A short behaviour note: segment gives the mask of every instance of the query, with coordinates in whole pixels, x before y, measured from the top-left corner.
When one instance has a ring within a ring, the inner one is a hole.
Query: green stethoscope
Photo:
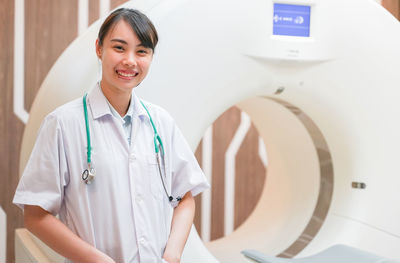
[[[164,190],[170,202],[174,201],[174,199],[179,202],[182,199],[179,195],[176,199],[171,195],[168,194],[165,184],[161,168],[161,163],[163,163],[164,176],[166,175],[164,159],[164,149],[163,144],[161,138],[158,133],[151,116],[147,108],[142,101],[140,101],[142,106],[143,106],[149,116],[150,122],[154,132],[154,145],[157,162],[159,174],[161,179]],[[91,160],[91,141],[88,115],[86,97],[87,99],[87,92],[83,97],[83,104],[85,121],[87,140],[87,162],[88,168],[84,170],[82,174],[82,178],[85,183],[89,185],[94,180],[96,172],[92,165]]]

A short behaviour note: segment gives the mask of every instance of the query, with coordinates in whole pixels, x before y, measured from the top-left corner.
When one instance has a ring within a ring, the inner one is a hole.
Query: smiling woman
[[[102,78],[88,94],[58,108],[47,116],[42,124],[36,143],[15,194],[14,203],[23,209],[25,226],[50,247],[68,259],[67,262],[123,262],[159,262],[179,263],[194,217],[194,196],[206,189],[208,184],[191,150],[171,116],[162,108],[139,99],[133,91],[147,75],[158,39],[156,30],[150,20],[138,10],[120,8],[111,13],[101,27],[96,44],[96,53],[102,64]]]
[[[4,7],[0,18],[1,22],[0,31],[3,39],[7,39],[1,51],[1,68],[4,92],[0,99],[1,108],[4,118],[0,118],[1,151],[0,196],[0,204],[8,215],[7,228],[7,262],[14,263],[14,229],[22,226],[22,212],[10,203],[20,176],[26,164],[43,117],[56,107],[68,101],[81,96],[97,79],[97,58],[94,51],[94,45],[101,22],[100,20],[76,41],[77,35],[77,3],[86,1],[42,1],[39,6],[36,1],[19,1],[3,1]],[[191,44],[193,39],[200,43],[207,44],[210,34],[214,36],[220,35],[229,40],[230,32],[228,25],[235,27],[235,32],[245,29],[244,33],[249,32],[265,36],[264,32],[257,31],[252,27],[248,30],[246,22],[256,20],[258,12],[250,11],[251,3],[245,3],[241,14],[249,17],[236,16],[234,20],[229,20],[229,14],[233,14],[236,5],[241,2],[228,3],[226,9],[220,8],[224,1],[220,2],[216,5],[210,1],[174,1],[131,1],[130,6],[141,9],[153,19],[163,43],[159,43],[153,59],[154,63],[147,79],[141,84],[142,88],[136,93],[144,98],[148,98],[167,109],[177,121],[194,149],[203,130],[210,123],[198,125],[201,121],[200,116],[207,116],[211,98],[217,97],[218,101],[224,100],[220,96],[221,92],[219,88],[225,85],[232,87],[232,71],[225,79],[212,86],[214,78],[220,71],[212,71],[208,68],[203,72],[199,66],[206,66],[218,65],[220,69],[233,64],[238,68],[242,65],[241,72],[234,77],[241,78],[246,74],[255,71],[247,70],[248,64],[235,63],[234,56],[230,52],[235,46],[233,40],[221,50],[217,49],[218,42],[212,42],[212,45],[198,49],[202,55],[207,54],[219,54],[211,61],[209,56],[204,56],[208,64],[200,64],[198,59],[189,59],[195,56],[196,50]],[[389,34],[392,30],[387,25],[385,19],[375,20],[370,17],[358,23],[354,16],[368,11],[364,8],[364,2],[369,3],[374,1],[352,1],[351,7],[343,1],[336,1],[344,3],[345,8],[341,8],[337,13],[330,9],[326,17],[338,24],[342,19],[335,19],[343,10],[347,10],[353,15],[348,25],[355,25],[350,27],[346,26],[340,28],[336,31],[324,31],[331,33],[340,33],[341,37],[334,39],[338,42],[344,39],[343,34],[350,28],[356,28],[364,29],[370,32],[371,40],[379,39],[378,34],[372,35],[370,26],[382,25],[380,31]],[[390,66],[385,64],[383,71],[388,73],[376,78],[377,82],[369,81],[354,98],[353,103],[362,103],[361,96],[366,87],[378,82],[375,94],[376,98],[370,106],[377,106],[386,86],[382,84],[386,79],[391,77]],[[388,165],[382,165],[376,170],[366,169],[362,172],[377,172],[380,176],[373,176],[375,186],[368,184],[367,189],[377,189],[375,182],[380,180],[385,183],[384,190],[394,185],[391,180],[381,179],[388,174],[381,171]],[[161,70],[169,71],[174,69],[174,64],[179,64],[182,69],[195,68],[199,74],[185,75],[180,71],[179,78],[171,74],[158,75]],[[377,246],[381,244],[388,252],[397,250],[390,242],[375,242],[378,238],[369,236],[369,238],[363,238],[364,243],[369,242],[374,250],[383,249]],[[330,69],[330,64],[336,62],[332,61],[319,66],[312,63],[307,71],[311,76],[311,84],[315,83],[320,73],[317,68]],[[325,92],[324,87],[330,85],[333,89],[327,89],[327,95],[339,88],[329,84],[342,77],[330,74],[325,83],[318,83],[320,92]],[[281,76],[276,69],[286,65],[278,63],[268,66],[273,72],[271,80],[278,80],[265,86],[272,85],[282,86],[279,80]],[[90,23],[98,19],[99,8],[93,8],[93,3],[98,3],[98,0],[89,0],[89,11]],[[210,96],[203,100],[193,91],[188,83],[193,84],[197,89],[211,90]],[[246,79],[241,85],[241,91],[248,91],[251,84],[257,83],[259,77]],[[165,93],[177,94],[175,87],[181,84],[185,86],[181,91],[179,101],[172,100]],[[292,68],[288,68],[285,72],[292,81],[296,76],[295,71],[301,70],[298,63]],[[385,44],[380,47],[375,46],[374,51],[367,54],[378,54],[383,50],[387,50],[393,54],[395,49],[389,50]],[[20,67],[13,68],[14,57],[25,58]],[[389,208],[393,212],[390,217],[385,214],[373,212],[382,219],[392,218],[396,207]],[[184,105],[197,106],[196,100],[206,105],[205,109],[192,107],[189,111]],[[110,0],[109,8],[114,9],[119,4],[126,1]],[[225,51],[229,53],[229,63],[220,62],[219,58],[224,57]],[[236,33],[234,40],[245,41],[244,34]],[[28,116],[28,112],[30,117],[29,123],[26,127],[21,148],[22,133]],[[21,21],[25,28],[14,28],[14,21]],[[360,79],[365,79],[377,74],[373,70],[371,74],[364,73]],[[172,51],[170,47],[189,47],[176,52],[163,52]],[[394,3],[398,13],[399,0],[378,1]],[[305,90],[310,83],[301,79],[303,85],[298,89]],[[344,65],[344,69],[351,67],[350,73],[356,65],[352,62]],[[263,8],[259,8],[263,18],[268,18],[268,13]],[[354,190],[358,197],[365,194],[365,190]],[[355,233],[357,229],[353,225],[347,229],[349,233]],[[14,35],[22,35],[26,39],[18,42]],[[380,116],[387,119],[393,108]],[[353,205],[354,210],[362,212],[362,206]],[[374,117],[382,112],[376,107],[373,112]],[[227,103],[219,107],[215,112],[222,112],[223,106],[232,105]],[[269,65],[267,61],[255,60],[258,64]],[[196,34],[182,34],[187,28]],[[261,76],[270,76],[268,72],[263,68]],[[336,116],[326,114],[324,122]],[[382,194],[375,194],[374,200],[380,196],[390,192],[385,190]],[[61,55],[62,51],[68,47],[71,42],[75,42],[66,50],[65,55]],[[229,96],[233,91],[224,92],[222,97]],[[19,115],[23,110],[26,114],[26,120]],[[193,118],[192,122],[184,121],[189,115]],[[371,64],[364,63],[363,68],[371,68]],[[25,3],[25,7],[18,8],[18,3]],[[357,50],[363,49],[365,45],[357,45]],[[339,232],[335,231],[332,236],[340,237]],[[206,37],[201,38],[196,35],[204,36],[203,31],[207,31]],[[13,82],[13,73],[15,78],[23,81]],[[358,31],[347,36],[360,35]],[[195,262],[193,255],[188,262]],[[318,8],[317,12],[322,14],[323,9]],[[351,80],[357,80],[353,72]],[[213,25],[209,27],[208,21],[213,21]],[[320,105],[321,101],[309,104]],[[377,202],[368,202],[369,207]],[[351,237],[347,242],[356,242]],[[342,85],[350,90],[354,87]],[[341,200],[346,197],[340,192]],[[259,42],[250,40],[252,45]],[[341,138],[340,131],[335,137]],[[357,141],[366,137],[358,136]],[[213,118],[206,119],[211,122],[217,117]],[[258,1],[266,4],[271,1]],[[154,163],[148,160],[149,167]],[[230,249],[230,253],[233,254],[230,246],[224,246]],[[352,12],[355,10],[363,10],[363,12]],[[306,89],[306,95],[312,95]],[[96,153],[105,153],[103,149]],[[386,138],[390,133],[383,133]],[[387,160],[386,164],[395,163]],[[347,180],[345,185],[351,187]],[[317,16],[318,20],[325,16]],[[359,116],[353,120],[361,120]],[[377,159],[373,159],[371,163],[375,163]],[[198,24],[192,21],[198,19]],[[358,56],[357,62],[363,56]],[[346,111],[346,116],[352,113]],[[211,262],[209,259],[201,262]],[[155,79],[149,78],[153,74]],[[297,84],[290,81],[290,85]],[[350,94],[348,90],[343,94]],[[176,8],[179,3],[182,7]],[[354,54],[345,54],[350,57]],[[307,250],[312,252],[313,247]],[[214,17],[214,12],[219,14]],[[109,151],[108,156],[113,156]],[[195,57],[202,59],[200,55]],[[145,88],[149,84],[150,89]],[[183,113],[179,116],[179,110]],[[54,68],[50,71],[56,61]],[[196,206],[197,210],[201,207]]]
[[[138,86],[147,75],[152,59],[153,50],[149,48],[144,47],[142,43],[134,33],[128,23],[121,19],[114,27],[105,38],[102,46],[99,39],[96,42],[96,53],[102,63],[102,74],[101,87],[104,94],[120,115],[124,116],[128,108],[132,88]]]
[[[102,63],[103,74],[101,83],[102,91],[109,101],[116,109],[119,114],[125,115],[129,101],[132,88],[138,86],[143,80],[147,74],[153,57],[153,53],[158,40],[158,36],[153,24],[146,17],[142,18],[140,12],[127,9],[119,12],[113,12],[104,22],[100,29],[96,43],[96,53]],[[124,109],[119,108],[122,104]]]

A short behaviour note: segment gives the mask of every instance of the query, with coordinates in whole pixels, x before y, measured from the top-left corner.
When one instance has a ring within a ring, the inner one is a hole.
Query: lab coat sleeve
[[[195,196],[210,187],[203,172],[199,166],[197,161],[192,151],[178,127],[174,124],[171,141],[172,160],[171,161],[172,165],[171,169],[172,175],[172,197],[183,197],[187,192],[191,191],[192,195]]]
[[[25,205],[36,205],[41,207],[54,215],[58,214],[62,203],[64,192],[64,187],[68,182],[67,159],[66,161],[62,130],[60,123],[56,116],[48,115],[42,123],[37,139],[29,159],[19,183],[17,187],[13,202],[23,210]]]

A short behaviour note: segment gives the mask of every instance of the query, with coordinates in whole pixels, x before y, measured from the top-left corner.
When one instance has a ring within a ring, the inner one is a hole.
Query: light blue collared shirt
[[[107,101],[108,104],[110,108],[112,114],[115,118],[119,120],[122,125],[126,135],[129,145],[131,144],[132,125],[132,121],[134,105],[134,101],[131,96],[130,104],[129,105],[128,110],[124,117],[121,117],[121,116],[114,108],[108,100]]]

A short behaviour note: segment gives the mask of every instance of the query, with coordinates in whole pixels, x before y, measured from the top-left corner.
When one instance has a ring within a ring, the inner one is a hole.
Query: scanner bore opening
[[[295,256],[303,250],[314,238],[322,226],[327,215],[332,198],[333,188],[333,168],[331,155],[327,143],[318,127],[308,115],[295,105],[276,97],[253,97],[236,104],[237,108],[247,113],[260,134],[268,151],[268,182],[265,181],[261,195],[254,209],[240,226],[228,235],[205,244],[214,256],[223,262],[227,262],[241,256],[239,252],[245,249],[256,249],[267,254],[290,258]],[[212,187],[225,187],[220,185],[212,185]],[[235,200],[242,197],[235,196]]]

